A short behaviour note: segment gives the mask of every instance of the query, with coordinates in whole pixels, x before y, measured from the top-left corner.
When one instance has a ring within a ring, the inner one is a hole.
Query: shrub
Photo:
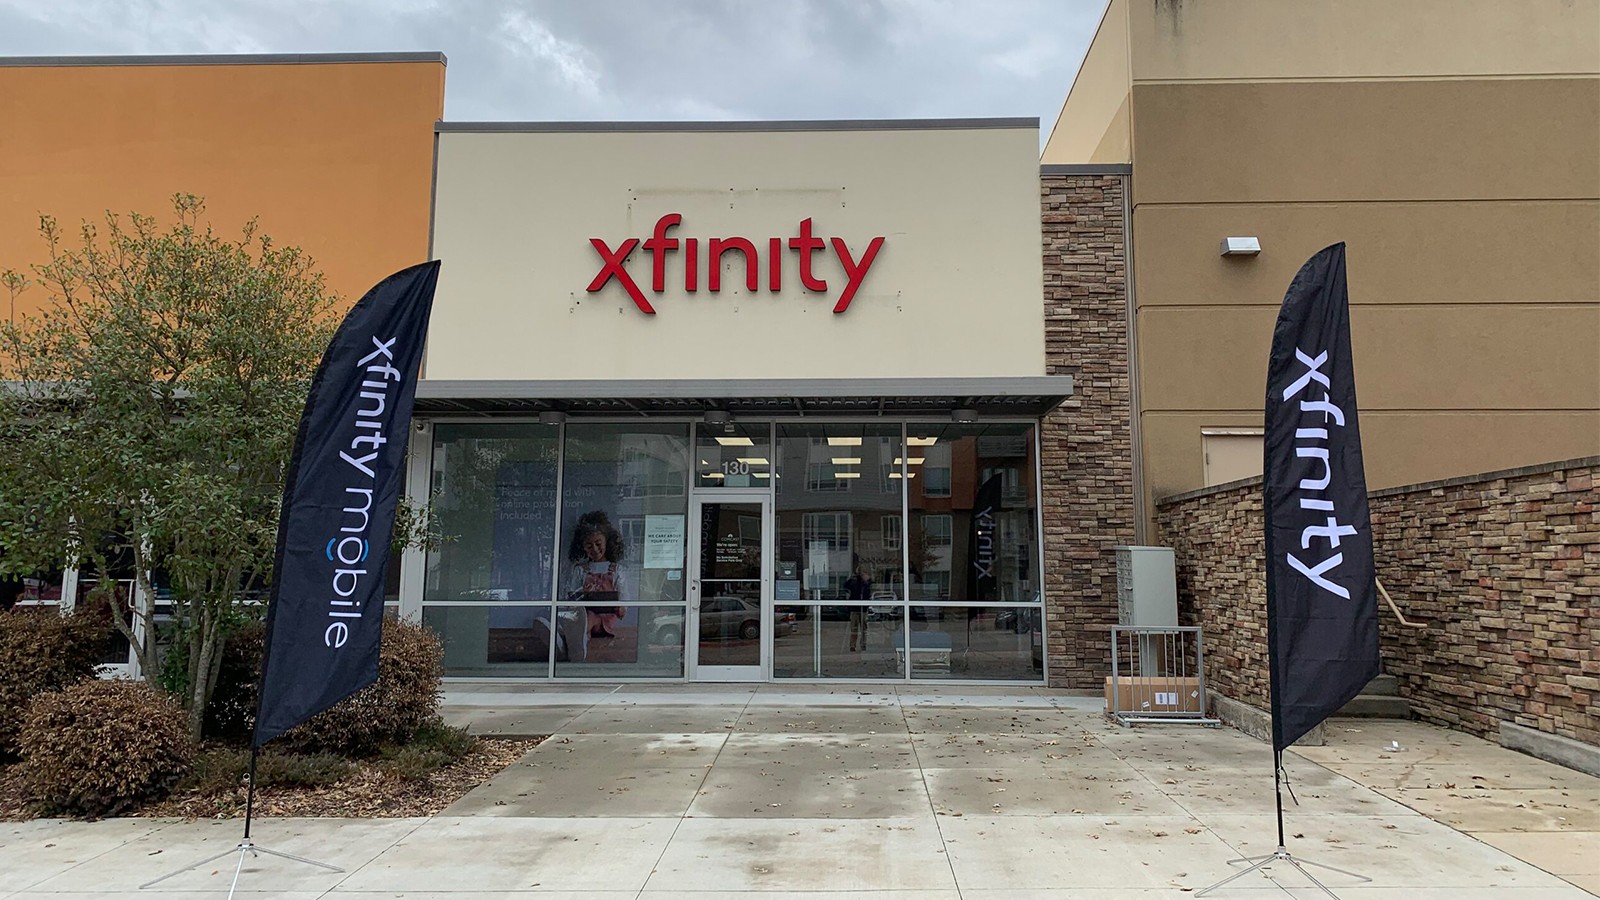
[[[277,753],[263,754],[258,762],[257,777],[259,787],[316,787],[332,784],[350,775],[355,769],[354,763],[339,755],[328,753],[300,754]]]
[[[29,701],[38,694],[55,691],[91,676],[106,642],[106,630],[109,626],[104,617],[87,614],[61,615],[54,608],[21,607],[0,613],[0,758],[15,756],[17,752],[16,739]]]
[[[188,735],[185,713],[175,702],[143,683],[95,679],[36,697],[27,710],[18,741],[24,757],[21,769],[22,782],[32,801],[46,812],[93,816],[113,815],[166,794],[189,766],[196,750]]]
[[[291,754],[275,752],[263,752],[257,765],[257,786],[263,789],[278,787],[316,787],[335,783],[352,773],[356,767],[348,759],[332,754]],[[175,790],[180,793],[196,792],[204,796],[214,796],[245,789],[249,758],[249,750],[222,747],[210,749],[199,754],[189,772],[176,786]]]
[[[410,742],[405,745],[386,749],[381,767],[392,777],[414,782],[427,780],[435,771],[467,755],[476,746],[476,738],[468,734],[466,729],[450,727],[437,720],[420,728]]]
[[[379,753],[386,745],[407,743],[423,726],[436,721],[443,674],[443,646],[433,631],[422,625],[401,620],[385,619],[377,682],[283,735],[281,748],[301,752],[331,752],[354,756],[370,756]]]

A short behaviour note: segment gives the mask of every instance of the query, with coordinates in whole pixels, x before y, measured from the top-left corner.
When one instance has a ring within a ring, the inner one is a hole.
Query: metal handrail
[[[1395,602],[1384,587],[1381,581],[1375,578],[1375,585],[1380,596],[1387,604],[1399,622],[1406,627],[1427,629],[1429,626],[1425,623],[1408,621]]]

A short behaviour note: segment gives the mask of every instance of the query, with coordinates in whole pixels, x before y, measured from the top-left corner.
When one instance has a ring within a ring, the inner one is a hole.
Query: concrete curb
[[[1229,698],[1212,689],[1207,689],[1207,702],[1211,715],[1244,734],[1265,742],[1271,742],[1271,714],[1247,703]],[[1294,746],[1322,746],[1326,744],[1325,723],[1320,723],[1296,742]]]
[[[1500,742],[1503,747],[1521,752],[1595,776],[1600,776],[1600,748],[1561,736],[1502,721],[1500,725]]]

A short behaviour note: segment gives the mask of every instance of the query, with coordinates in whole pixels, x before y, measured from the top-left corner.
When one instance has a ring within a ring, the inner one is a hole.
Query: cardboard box
[[[1200,694],[1198,677],[1122,676],[1117,679],[1117,709],[1113,710],[1113,678],[1108,676],[1105,680],[1105,702],[1108,711],[1131,713],[1174,713],[1178,712],[1197,713],[1203,710],[1204,699]]]

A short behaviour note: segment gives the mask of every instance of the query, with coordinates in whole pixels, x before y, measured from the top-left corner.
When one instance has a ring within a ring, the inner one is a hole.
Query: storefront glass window
[[[641,678],[682,677],[684,654],[684,607],[680,605],[624,606],[560,606],[557,619],[555,675],[565,677]]]
[[[444,644],[444,663],[447,675],[460,677],[483,676],[503,677],[510,676],[542,678],[548,676],[551,633],[551,608],[548,604],[511,606],[450,603],[423,607],[422,622],[439,634]]]
[[[695,456],[698,486],[706,488],[720,487],[765,489],[769,486],[772,472],[770,426],[765,423],[729,423],[724,425],[702,424],[696,430]]]
[[[983,603],[1035,603],[1040,600],[1039,545],[1035,471],[1035,443],[1032,425],[995,423],[974,425],[911,425],[908,430],[907,471],[910,598],[912,602]]]
[[[427,555],[422,618],[444,641],[446,672],[451,675],[544,676],[548,675],[559,428],[533,423],[439,423],[434,428],[432,489],[432,508],[441,540]]]
[[[773,673],[776,678],[816,679],[895,679],[904,677],[904,607],[900,605],[842,605],[797,606],[779,605],[776,609],[773,654]]]
[[[434,428],[432,508],[442,540],[428,555],[424,602],[550,602],[556,511],[556,485],[559,427],[535,424],[441,423]]]
[[[562,478],[561,597],[565,600],[602,600],[608,603],[664,602],[681,603],[684,599],[684,563],[689,465],[688,424],[649,425],[579,424],[567,426]]]
[[[691,488],[772,489],[772,673],[776,678],[1038,680],[1043,673],[1034,427],[1030,424],[745,423],[694,427],[682,422],[577,423],[562,427],[520,423],[436,424],[432,500],[443,541],[427,554],[422,618],[445,638],[448,674],[625,678],[682,677],[686,665],[687,544],[694,524],[687,521]],[[762,589],[744,598],[727,589],[701,601],[701,665],[754,665],[760,658],[716,656],[719,645],[754,650],[767,625],[760,609]],[[752,580],[761,578],[758,551],[745,566]],[[760,543],[761,524],[753,517],[749,533]]]
[[[1043,674],[1043,640],[1040,606],[1003,607],[924,606],[912,605],[910,611],[911,679],[958,679],[1015,681],[1040,679]]]
[[[682,676],[687,494],[690,476],[689,429],[687,423],[567,425],[562,472],[562,523],[559,556],[562,606],[558,619],[556,675],[602,677]]]
[[[881,472],[901,455],[899,425],[778,425],[775,556],[779,577],[778,598],[823,603],[903,603],[902,581],[903,557],[895,539],[899,526],[885,524],[885,519],[898,518],[902,509],[900,492],[883,492]]]

